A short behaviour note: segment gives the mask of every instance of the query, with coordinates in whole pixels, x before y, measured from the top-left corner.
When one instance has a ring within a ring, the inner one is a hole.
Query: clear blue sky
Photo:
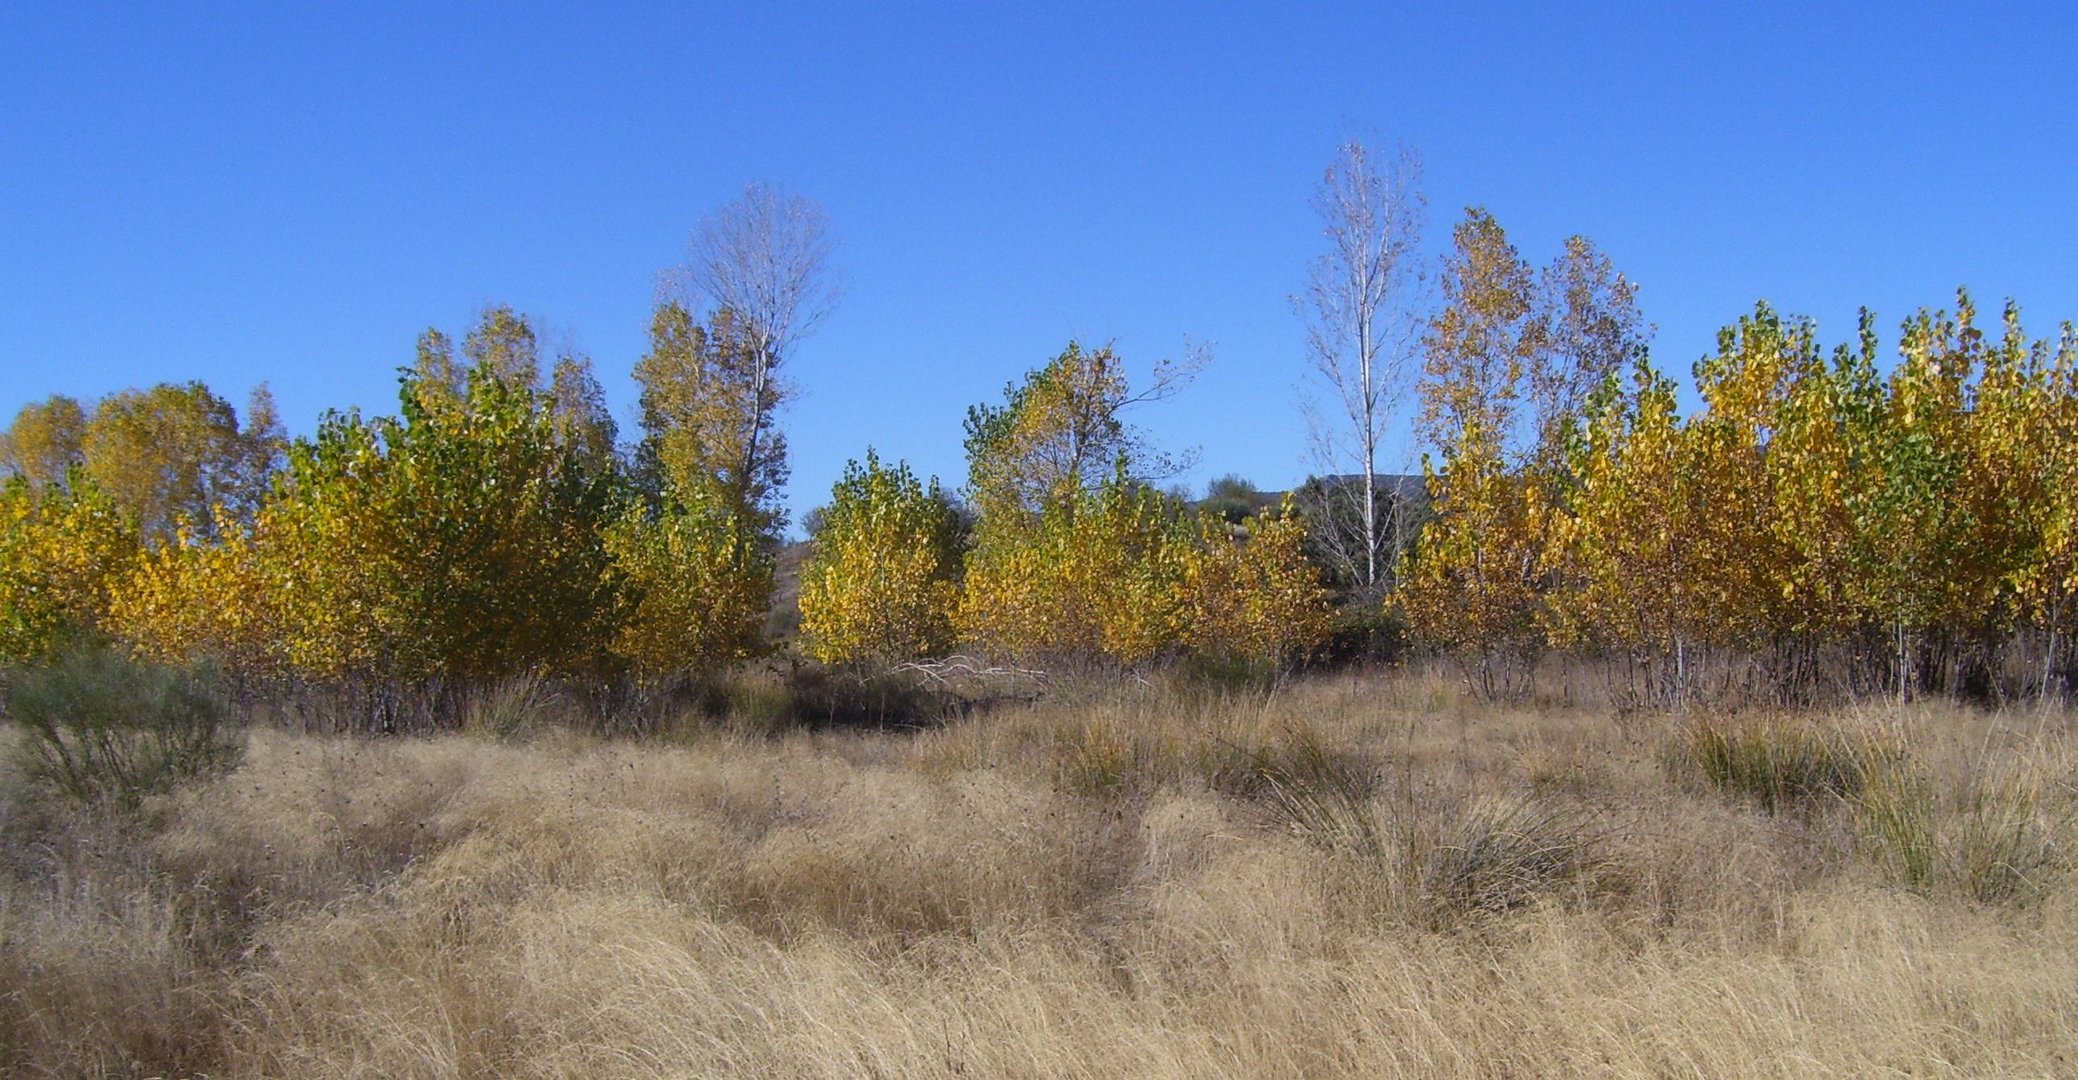
[[[85,398],[158,381],[200,379],[234,402],[267,379],[293,432],[308,433],[327,406],[392,411],[395,372],[429,324],[460,333],[484,303],[509,302],[594,358],[626,430],[655,274],[679,260],[692,223],[756,178],[781,183],[822,203],[832,220],[849,292],[791,365],[803,395],[788,412],[797,511],[821,503],[845,461],[869,446],[958,482],[962,412],[1077,338],[1116,341],[1136,371],[1191,339],[1214,342],[1217,361],[1190,392],[1139,417],[1166,446],[1202,448],[1192,484],[1231,470],[1273,489],[1304,477],[1301,331],[1287,304],[1319,242],[1307,195],[1342,135],[1367,132],[1417,146],[1425,161],[1434,247],[1468,203],[1491,208],[1531,262],[1548,261],[1568,233],[1589,235],[1638,283],[1660,366],[1683,377],[1720,327],[1764,298],[1845,340],[1858,305],[1875,307],[1887,326],[1967,283],[1987,308],[2015,296],[2039,336],[2078,314],[2078,20],[2071,5],[1680,4],[1270,4],[1236,15],[1208,5],[951,4],[887,14],[870,5],[114,5],[26,1],[0,7],[0,414],[58,391]]]

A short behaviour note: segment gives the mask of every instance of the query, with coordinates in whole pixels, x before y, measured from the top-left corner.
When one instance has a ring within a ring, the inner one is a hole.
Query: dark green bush
[[[224,695],[210,670],[141,664],[103,645],[71,649],[44,665],[15,669],[7,674],[6,712],[20,730],[14,749],[18,769],[31,784],[77,802],[134,809],[145,796],[165,790],[186,779],[228,771],[241,759],[245,744],[243,727],[230,719]]]
[[[1193,652],[1182,657],[1170,671],[1171,681],[1180,695],[1208,698],[1214,701],[1237,698],[1259,698],[1269,695],[1279,683],[1281,674],[1278,664],[1274,660],[1219,652]]]
[[[1397,611],[1373,604],[1358,604],[1341,608],[1336,611],[1328,640],[1317,653],[1316,660],[1322,667],[1337,667],[1394,663],[1406,654],[1408,643],[1405,621]]]

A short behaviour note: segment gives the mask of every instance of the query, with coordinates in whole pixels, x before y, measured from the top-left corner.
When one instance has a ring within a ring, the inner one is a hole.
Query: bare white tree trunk
[[[1361,476],[1361,503],[1355,515],[1357,534],[1328,537],[1363,591],[1376,596],[1390,567],[1381,566],[1381,549],[1389,535],[1397,541],[1399,528],[1380,521],[1377,460],[1384,431],[1406,398],[1419,337],[1419,294],[1423,282],[1416,256],[1424,207],[1418,188],[1419,164],[1410,150],[1380,155],[1358,141],[1344,144],[1324,174],[1311,203],[1321,219],[1328,250],[1310,265],[1306,290],[1292,301],[1307,330],[1309,364],[1339,414],[1331,420],[1309,404],[1308,417],[1316,458],[1330,475],[1348,468]],[[1330,481],[1324,499],[1344,498],[1345,483]]]

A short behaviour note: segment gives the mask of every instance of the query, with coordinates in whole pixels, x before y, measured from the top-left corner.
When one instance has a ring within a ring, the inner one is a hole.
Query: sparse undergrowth
[[[1668,762],[1676,774],[1696,774],[1713,787],[1771,814],[1844,815],[1856,849],[1890,882],[1922,896],[1945,890],[1975,903],[2025,905],[2048,898],[2068,870],[2077,802],[2061,747],[2038,738],[1999,751],[1949,752],[1936,761],[1915,753],[1901,733],[1872,726],[1864,720],[1774,716],[1752,722],[1690,721],[1674,741]]]
[[[513,684],[472,703],[471,734],[377,740],[258,731],[237,771],[145,798],[124,818],[35,795],[8,775],[0,804],[0,1071],[13,1075],[658,1075],[923,1076],[2055,1074],[2078,1054],[2078,906],[2062,875],[2071,824],[2070,717],[1935,711],[1718,723],[1713,736],[1559,708],[1490,711],[1406,675],[1388,681],[1333,678],[1231,695],[1172,685],[1082,688],[917,730],[793,727],[755,718],[650,725],[669,740],[611,737],[539,685]],[[725,692],[757,704],[767,679]]]

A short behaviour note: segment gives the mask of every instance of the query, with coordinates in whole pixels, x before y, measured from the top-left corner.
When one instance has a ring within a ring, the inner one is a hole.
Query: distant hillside
[[[1378,473],[1375,478],[1379,492],[1388,497],[1423,504],[1429,502],[1425,478],[1419,474],[1398,474]],[[1251,504],[1251,513],[1278,506],[1287,494],[1297,495],[1298,491],[1256,491],[1245,496]],[[1308,479],[1307,484],[1317,483],[1330,488],[1348,487],[1361,490],[1363,474],[1332,474]],[[1190,503],[1193,509],[1204,508],[1239,498],[1238,492],[1210,497]]]

